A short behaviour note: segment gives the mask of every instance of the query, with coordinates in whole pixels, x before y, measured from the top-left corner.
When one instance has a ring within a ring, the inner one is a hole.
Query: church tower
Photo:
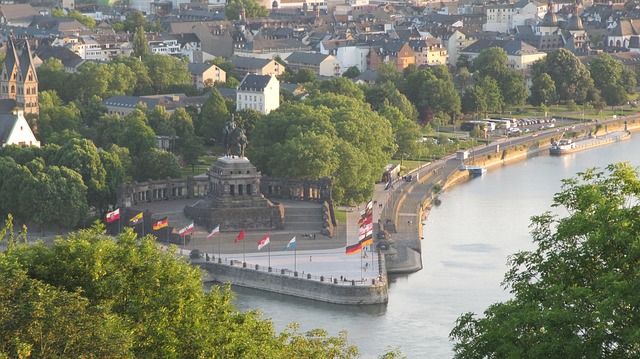
[[[25,114],[31,113],[35,114],[39,114],[38,95],[38,83],[36,71],[32,61],[33,57],[27,40],[16,41],[13,37],[9,36],[7,52],[5,59],[4,67],[0,76],[0,99],[10,99],[15,100],[16,106],[24,110]]]

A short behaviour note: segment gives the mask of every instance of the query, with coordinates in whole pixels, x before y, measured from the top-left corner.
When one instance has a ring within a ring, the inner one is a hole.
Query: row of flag
[[[345,250],[345,254],[353,254],[361,252],[363,247],[373,244],[373,202],[374,201],[370,200],[365,207],[361,213],[361,217],[358,222],[359,233],[358,238],[358,242],[352,245],[348,245]]]
[[[195,229],[194,221],[178,231],[179,236],[183,236],[194,233]],[[106,214],[106,221],[110,223],[120,219],[120,208]],[[153,223],[153,230],[159,230],[168,226],[168,218],[166,217]],[[136,225],[143,222],[143,211],[133,216],[129,221],[130,225]],[[258,242],[258,250],[260,250],[270,243],[270,234],[268,234]],[[220,233],[220,227],[218,224],[207,236],[209,240]],[[287,250],[296,248],[296,237],[294,236],[283,250]],[[244,239],[245,233],[244,229],[242,229],[234,241],[235,244]]]

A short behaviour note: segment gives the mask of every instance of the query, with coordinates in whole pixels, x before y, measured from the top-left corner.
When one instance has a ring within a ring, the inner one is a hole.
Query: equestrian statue
[[[230,120],[226,122],[223,128],[222,135],[222,141],[224,148],[226,156],[236,155],[244,158],[244,152],[246,147],[249,143],[245,132],[241,127],[237,125],[234,119],[234,115],[232,115]]]

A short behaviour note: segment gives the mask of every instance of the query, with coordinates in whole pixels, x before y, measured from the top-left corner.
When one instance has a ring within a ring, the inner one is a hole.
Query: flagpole
[[[363,256],[364,255],[360,254],[361,262],[360,269],[361,267],[361,279],[363,279]],[[366,254],[366,249],[365,252]]]
[[[246,245],[246,241],[243,240],[243,263],[247,262],[246,261],[245,257],[246,251],[245,252]]]
[[[119,211],[118,215],[118,234],[122,233],[121,232],[121,217],[122,217]],[[117,209],[119,210],[119,208]]]
[[[270,262],[270,243],[269,241],[268,248],[268,265],[269,269],[271,267]]]
[[[297,253],[297,246],[294,246],[294,272],[296,271]]]
[[[185,235],[183,235],[185,234],[181,235],[183,243],[182,247],[181,248],[181,254],[185,253],[182,251],[184,251],[185,243]]]
[[[220,261],[221,255],[221,253],[220,249],[221,245],[221,234],[218,239],[219,239],[218,244],[218,258]]]

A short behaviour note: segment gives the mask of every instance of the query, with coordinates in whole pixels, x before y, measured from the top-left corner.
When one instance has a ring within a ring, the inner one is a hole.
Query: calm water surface
[[[245,289],[238,289],[237,305],[241,310],[258,309],[281,330],[290,322],[298,322],[302,331],[320,327],[326,329],[332,336],[347,329],[350,341],[358,346],[363,358],[375,358],[390,348],[399,347],[406,358],[452,358],[452,346],[447,336],[459,315],[469,311],[480,313],[491,303],[508,299],[510,295],[500,285],[507,268],[506,262],[509,255],[519,250],[532,249],[529,233],[530,217],[549,210],[553,194],[560,190],[561,179],[573,177],[578,172],[594,166],[603,167],[614,161],[629,161],[635,166],[640,166],[640,134],[636,133],[630,141],[560,157],[541,156],[504,167],[491,169],[482,178],[476,178],[441,195],[442,204],[431,211],[424,230],[423,253],[424,270],[394,279],[390,286],[388,305],[368,307],[340,306]]]

